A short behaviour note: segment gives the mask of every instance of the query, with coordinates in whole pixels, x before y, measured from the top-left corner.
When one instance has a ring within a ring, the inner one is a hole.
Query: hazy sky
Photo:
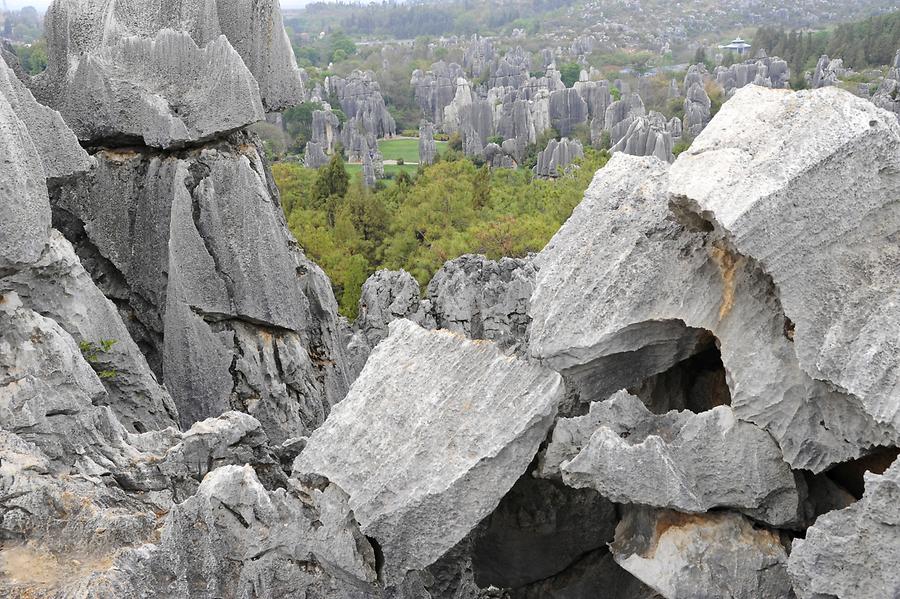
[[[6,0],[9,9],[17,9],[26,6],[33,6],[44,9],[50,4],[51,0]],[[281,4],[283,8],[295,8],[300,7],[310,2],[310,0],[281,0]]]

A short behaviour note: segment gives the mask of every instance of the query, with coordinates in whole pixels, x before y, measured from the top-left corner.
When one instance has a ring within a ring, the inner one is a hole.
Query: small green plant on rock
[[[79,344],[79,348],[83,356],[95,371],[101,379],[111,379],[116,377],[118,373],[114,370],[110,369],[101,368],[100,363],[102,354],[108,354],[119,340],[107,339],[96,342],[83,340]]]

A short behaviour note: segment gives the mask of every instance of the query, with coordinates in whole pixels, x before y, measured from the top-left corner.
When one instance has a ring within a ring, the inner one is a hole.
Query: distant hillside
[[[297,32],[314,33],[339,29],[352,36],[406,39],[426,36],[512,33],[513,29],[547,33],[556,32],[572,35],[591,33],[614,44],[637,45],[649,48],[668,44],[687,43],[700,38],[766,26],[803,29],[821,28],[839,23],[863,19],[896,9],[896,0],[798,0],[788,3],[778,0],[757,0],[750,2],[722,2],[718,0],[604,0],[508,0],[491,2],[471,0],[420,0],[406,3],[386,2],[363,5],[356,3],[314,3],[288,16],[288,26]]]

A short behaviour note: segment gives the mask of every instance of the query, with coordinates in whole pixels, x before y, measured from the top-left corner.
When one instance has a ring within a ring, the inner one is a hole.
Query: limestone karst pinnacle
[[[306,96],[275,1],[56,0],[49,11],[50,66],[35,79],[0,64],[0,595],[15,598],[317,597],[323,599],[438,599],[614,596],[629,599],[710,597],[879,599],[899,596],[898,559],[900,407],[900,278],[900,124],[894,114],[832,86],[796,93],[782,89],[785,65],[768,58],[716,72],[731,97],[710,121],[709,74],[693,67],[684,83],[685,121],[667,121],[624,84],[595,81],[587,67],[578,85],[565,88],[555,68],[536,78],[521,47],[503,54],[488,38],[472,38],[461,65],[441,63],[413,75],[414,96],[425,112],[419,139],[424,157],[436,159],[435,128],[455,127],[465,151],[495,168],[517,166],[548,126],[575,130],[592,122],[616,150],[569,219],[540,253],[512,258],[466,255],[448,261],[424,288],[406,271],[378,271],[362,286],[356,322],[340,317],[329,279],[290,234],[262,143],[247,126]],[[340,144],[365,160],[370,184],[377,178],[377,138],[397,132],[373,73],[360,70],[324,84],[339,104],[316,110],[306,161],[322,163]],[[576,163],[584,146],[565,137],[542,148],[534,174],[551,178]],[[497,86],[482,96],[462,74],[464,69]],[[697,137],[675,160],[672,142],[683,134]],[[598,40],[585,34],[570,49],[586,54]]]

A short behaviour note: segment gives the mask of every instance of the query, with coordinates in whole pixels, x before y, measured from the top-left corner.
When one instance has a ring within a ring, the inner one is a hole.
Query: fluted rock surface
[[[545,149],[539,153],[536,164],[533,171],[536,176],[547,178],[558,178],[574,161],[584,157],[583,148],[580,141],[564,138],[558,141],[552,138]]]
[[[611,148],[611,152],[622,152],[636,156],[653,156],[663,161],[670,163],[674,161],[673,148],[674,144],[672,136],[668,130],[664,117],[660,113],[651,112],[650,116],[644,116],[634,119],[621,139]]]
[[[419,131],[419,139],[418,144],[419,148],[419,163],[423,165],[430,165],[434,163],[437,156],[437,151],[434,137],[435,133],[433,124],[424,121],[420,126]]]
[[[535,260],[539,272],[529,310],[531,320],[530,353],[566,375],[579,388],[582,401],[603,400],[619,389],[632,387],[708,349],[715,339],[728,377],[731,405],[737,417],[762,427],[777,439],[787,462],[794,467],[820,471],[837,462],[858,457],[874,445],[896,443],[897,433],[891,427],[878,424],[856,397],[813,378],[801,368],[789,325],[772,282],[756,262],[734,252],[723,237],[690,215],[670,212],[668,168],[657,159],[617,155],[600,171],[573,215]],[[712,181],[707,167],[692,175],[691,181]],[[783,93],[754,88],[770,95]]]
[[[256,416],[276,443],[316,428],[347,389],[348,373],[334,298],[325,274],[305,257],[286,228],[276,192],[260,153],[250,138],[240,135],[212,146],[177,155],[102,150],[96,157],[99,166],[89,176],[56,193],[54,208],[63,231],[72,240],[106,293],[119,301],[133,335],[176,401],[183,427],[236,406]]]
[[[490,513],[527,467],[553,421],[563,385],[557,374],[504,355],[489,344],[467,341],[449,332],[428,332],[409,321],[395,321],[390,327],[391,335],[378,345],[345,400],[335,407],[325,425],[316,431],[294,465],[294,476],[323,475],[350,495],[350,506],[364,534],[375,539],[384,554],[384,578],[389,584],[401,580],[408,571],[427,567],[462,539],[478,522]],[[357,416],[367,414],[366,425]]]
[[[753,258],[773,281],[785,313],[793,325],[792,344],[803,372],[856,396],[873,418],[900,431],[900,353],[896,350],[900,331],[900,246],[895,242],[900,231],[900,206],[895,199],[900,191],[900,125],[893,116],[842,90],[827,89],[793,95],[754,87],[739,91],[717,118],[715,127],[698,139],[672,170],[670,190],[676,201],[705,218],[725,234],[738,253]],[[783,142],[773,147],[773,136]],[[812,131],[816,143],[808,143]]]
[[[732,507],[775,526],[782,526],[797,519],[799,497],[793,474],[782,458],[779,447],[766,432],[752,424],[736,420],[731,407],[720,406],[700,414],[673,411],[663,415],[653,415],[638,398],[625,392],[621,392],[607,401],[593,404],[589,415],[580,417],[581,422],[554,432],[554,440],[548,448],[544,468],[575,450],[575,455],[559,464],[563,483],[576,488],[593,488],[617,503],[635,503],[668,508],[690,513],[702,513],[715,508]]]
[[[197,46],[202,48],[213,42],[235,49],[258,85],[260,97],[267,112],[278,111],[303,101],[304,90],[300,71],[297,67],[292,48],[283,27],[278,0],[192,0],[174,5],[169,2],[136,2],[132,0],[55,0],[48,11],[46,19],[50,62],[48,70],[35,81],[39,99],[53,108],[66,101],[66,90],[79,69],[81,61],[103,52],[105,48],[114,48],[130,38],[154,38],[159,31],[167,29],[186,32]],[[119,75],[139,85],[143,82],[126,71]],[[213,55],[220,61],[225,57],[218,49]],[[166,92],[183,90],[163,87],[158,91]],[[227,38],[227,45],[217,41],[221,35]],[[233,109],[233,106],[219,105],[219,109]],[[90,114],[80,114],[84,118],[90,118]]]
[[[896,533],[900,522],[900,459],[882,475],[865,473],[865,493],[860,501],[842,510],[833,511],[821,516],[807,532],[805,539],[794,540],[788,566],[798,597],[805,599],[824,596],[843,598],[874,599],[878,597],[894,597],[900,595],[900,574],[896,566],[900,557],[900,536]]]

